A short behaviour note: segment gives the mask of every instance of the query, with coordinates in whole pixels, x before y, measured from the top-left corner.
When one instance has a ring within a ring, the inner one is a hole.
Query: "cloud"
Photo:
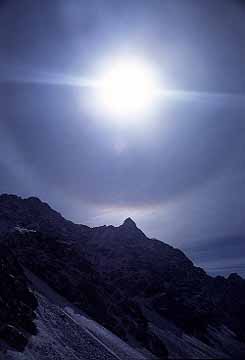
[[[242,113],[225,105],[217,109],[205,104],[178,105],[178,109],[167,105],[157,117],[150,120],[141,131],[148,135],[138,138],[139,131],[122,130],[118,131],[116,123],[109,128],[98,119],[83,113],[78,104],[80,95],[77,88],[54,86],[12,85],[3,85],[5,89],[5,99],[2,109],[6,135],[31,173],[52,188],[75,195],[82,200],[95,204],[120,205],[138,205],[157,204],[167,201],[204,183],[228,166],[244,138],[241,129],[243,124]],[[127,142],[127,148],[119,155],[115,148],[115,139]],[[154,125],[154,129],[149,131],[147,125],[150,129]]]
[[[244,261],[245,251],[245,238],[240,236],[231,235],[226,237],[205,239],[206,241],[197,244],[191,248],[187,248],[186,252],[199,266],[203,266],[210,274],[215,275],[222,274],[228,275],[233,272],[237,272],[243,276],[245,276],[245,265]]]

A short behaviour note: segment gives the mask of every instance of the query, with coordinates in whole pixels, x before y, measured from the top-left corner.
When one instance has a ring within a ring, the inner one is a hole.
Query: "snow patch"
[[[20,226],[16,226],[14,229],[17,231],[19,231],[21,233],[36,233],[36,231],[34,230],[25,228]]]

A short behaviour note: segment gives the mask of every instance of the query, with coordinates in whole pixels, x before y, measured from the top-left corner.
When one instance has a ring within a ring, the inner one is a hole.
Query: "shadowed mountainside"
[[[29,335],[36,334],[36,329],[33,322],[35,318],[34,310],[37,308],[37,301],[33,294],[29,291],[24,273],[14,256],[7,247],[0,245],[0,352],[9,347],[21,351],[24,349],[27,344]]]
[[[23,265],[49,284],[54,289],[90,315],[94,319],[130,343],[136,346],[143,346],[153,353],[161,357],[174,354],[173,335],[186,344],[185,337],[196,339],[204,354],[218,358],[222,356],[241,356],[245,354],[244,340],[245,336],[245,281],[234,273],[227,278],[208,276],[202,269],[197,267],[180,251],[160,241],[147,238],[130,217],[119,227],[107,226],[92,228],[74,224],[66,219],[36,198],[24,199],[14,196],[4,195],[0,198],[0,231],[5,244],[12,248],[17,258]],[[182,357],[194,350],[194,344]],[[221,338],[226,339],[222,343]]]

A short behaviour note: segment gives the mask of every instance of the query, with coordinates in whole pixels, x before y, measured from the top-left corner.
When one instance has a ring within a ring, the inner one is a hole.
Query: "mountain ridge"
[[[170,340],[170,334],[177,333],[179,341],[186,335],[191,336],[205,346],[211,346],[212,351],[223,351],[226,355],[245,354],[244,342],[245,338],[245,280],[233,273],[228,279],[220,276],[215,278],[211,277],[201,268],[194,266],[193,262],[180,250],[158,240],[150,239],[138,228],[133,220],[128,218],[119,227],[105,226],[92,228],[70,222],[47,206],[32,198],[24,200],[20,197],[0,196],[0,231],[5,245],[11,248],[20,263],[49,284],[52,288],[85,311],[98,322],[126,341],[142,346],[157,356],[164,357],[176,351]],[[225,326],[230,332],[226,342],[234,343],[232,349],[226,344],[221,345],[213,338],[214,334],[210,329],[215,329],[215,334],[221,334]],[[191,349],[184,356],[189,357]]]

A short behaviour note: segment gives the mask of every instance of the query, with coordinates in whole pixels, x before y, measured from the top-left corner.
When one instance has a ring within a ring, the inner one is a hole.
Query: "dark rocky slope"
[[[5,246],[0,245],[0,350],[4,350],[9,347],[22,351],[28,343],[28,337],[32,334],[36,334],[36,329],[33,321],[35,317],[34,311],[38,305],[35,296],[28,290],[26,279],[22,269],[13,255]]]
[[[23,199],[15,195],[2,194],[4,195],[0,195],[0,234],[5,234],[13,230],[13,228],[17,226],[29,229],[40,231],[46,233],[50,236],[62,235],[66,239],[70,241],[83,240],[83,237],[86,238],[87,234],[90,230],[90,228],[84,225],[77,225],[65,219],[57,212],[52,209],[47,203],[41,202],[38,198],[32,197],[27,199]]]
[[[224,324],[234,331],[241,340],[245,340],[245,281],[236,274],[232,274],[226,279],[220,276],[215,278],[208,276],[202,268],[197,267],[179,250],[157,240],[147,238],[130,218],[117,228],[111,226],[94,229],[87,249],[88,255],[96,268],[103,274],[105,281],[128,293],[131,298],[139,299],[142,304],[147,298],[147,304],[160,315],[170,320],[187,332],[205,340],[206,332],[208,325],[218,326]]]
[[[0,231],[4,235],[5,243],[11,247],[21,262],[60,293],[79,306],[100,323],[128,341],[143,345],[152,352],[162,357],[168,355],[164,345],[165,341],[169,344],[169,333],[174,334],[179,339],[185,338],[186,334],[209,347],[229,356],[243,356],[245,352],[244,342],[245,332],[245,280],[234,274],[227,279],[220,277],[213,278],[197,267],[180,251],[160,241],[147,238],[131,219],[127,219],[120,227],[106,226],[91,229],[82,225],[76,225],[66,220],[47,205],[34,198],[23,200],[17,197],[5,195],[0,198]],[[227,333],[226,344],[215,338],[225,337]]]
[[[5,236],[5,244],[13,249],[17,258],[21,261],[22,264],[47,283],[54,289],[74,304],[78,306],[90,316],[122,338],[127,340],[127,334],[135,339],[134,343],[146,348],[151,352],[162,357],[168,354],[164,345],[153,332],[149,329],[148,324],[138,304],[126,296],[126,294],[106,283],[99,273],[95,271],[91,264],[84,257],[73,244],[68,243],[60,237],[50,237],[45,234],[39,232],[27,231],[22,228],[11,232]]]

